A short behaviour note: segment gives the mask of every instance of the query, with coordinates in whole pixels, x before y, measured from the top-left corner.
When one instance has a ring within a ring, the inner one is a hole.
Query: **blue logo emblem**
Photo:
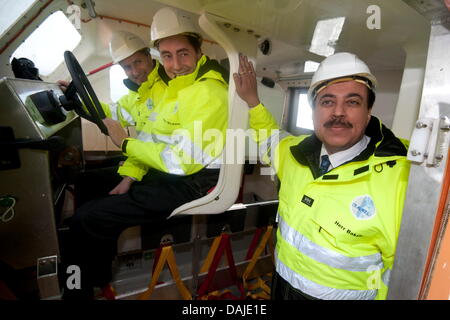
[[[373,218],[376,214],[376,209],[374,203],[372,199],[369,195],[364,195],[362,196],[357,197],[352,201],[350,209],[352,213],[355,217],[356,218],[360,220],[365,220]]]
[[[149,110],[152,110],[153,108],[153,103],[152,99],[148,98],[150,99],[147,99],[146,104]]]

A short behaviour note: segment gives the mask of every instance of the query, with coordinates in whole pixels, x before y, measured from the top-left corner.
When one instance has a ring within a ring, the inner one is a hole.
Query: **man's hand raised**
[[[253,65],[246,56],[240,54],[239,61],[240,61],[238,73],[234,73],[233,75],[236,87],[236,91],[241,98],[241,99],[245,101],[250,108],[257,106],[260,102],[257,91],[257,84],[255,71]]]

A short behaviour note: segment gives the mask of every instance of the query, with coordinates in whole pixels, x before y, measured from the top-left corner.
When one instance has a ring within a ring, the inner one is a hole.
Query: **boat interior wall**
[[[386,70],[382,71],[374,72],[377,78],[379,85],[377,89],[377,93],[375,103],[372,110],[372,114],[380,119],[384,125],[385,125],[389,128],[392,128],[401,85],[401,82],[403,74],[403,70]]]
[[[406,3],[433,24],[439,24],[444,25],[447,21],[447,27],[450,21],[450,17],[449,17],[447,8],[443,1],[437,0],[430,0],[426,1],[420,0],[402,0]]]
[[[263,85],[259,82],[258,85],[258,91],[261,100],[264,104],[266,108],[268,108],[271,113],[276,120],[278,124],[282,124],[283,110],[285,109],[284,100],[286,92],[279,84],[275,84],[274,88],[270,88]]]
[[[436,146],[440,145],[439,140],[443,139],[442,143],[444,150],[438,150],[436,158],[430,156],[422,163],[412,163],[402,222],[399,236],[389,295],[389,299],[418,299],[424,297],[430,283],[430,261],[433,251],[440,249],[435,246],[436,232],[441,224],[445,226],[445,218],[439,218],[439,198],[442,192],[447,197],[443,178],[448,170],[448,131],[445,125],[434,126],[440,129],[436,131],[437,142]],[[450,42],[450,20],[432,25],[429,46],[429,56],[426,66],[422,97],[417,121],[419,122],[425,119],[440,119],[447,122],[450,115],[450,93],[448,89],[450,84],[448,51],[448,47],[441,44]],[[432,165],[427,165],[428,160],[438,160]],[[444,298],[448,300],[448,291]]]
[[[417,117],[419,111],[425,72],[428,50],[429,35],[422,37],[418,37],[416,41],[405,46],[406,56],[405,66],[402,79],[397,106],[395,112],[393,127],[393,131],[399,136],[406,139],[410,139]]]

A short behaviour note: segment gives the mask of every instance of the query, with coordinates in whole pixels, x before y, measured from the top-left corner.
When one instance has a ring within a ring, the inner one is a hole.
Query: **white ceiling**
[[[294,70],[302,70],[304,61],[311,59],[319,62],[323,57],[312,54],[308,51],[317,21],[337,17],[346,16],[346,21],[341,35],[336,45],[336,51],[352,51],[368,62],[372,68],[382,70],[403,69],[405,57],[404,46],[419,37],[426,37],[429,32],[429,22],[409,5],[400,0],[236,0],[162,0],[154,1],[132,0],[95,0],[95,9],[98,14],[124,18],[150,25],[155,11],[165,5],[173,5],[196,14],[200,14],[205,11],[223,17],[233,23],[252,30],[261,35],[261,39],[272,39],[273,47],[270,56],[259,56],[258,61],[258,71],[271,77],[278,73],[283,76],[297,72]],[[370,15],[366,11],[369,5],[378,5],[381,10],[381,30],[369,30],[365,24]]]

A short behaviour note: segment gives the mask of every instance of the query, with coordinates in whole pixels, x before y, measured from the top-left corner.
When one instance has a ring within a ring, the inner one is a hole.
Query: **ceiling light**
[[[304,65],[304,72],[306,73],[310,73],[315,72],[318,68],[320,64],[320,63],[312,61],[306,61]]]
[[[338,17],[332,19],[322,20],[318,21],[316,25],[310,49],[309,51],[316,54],[327,57],[334,54],[336,45],[343,28],[345,21],[345,17]]]

